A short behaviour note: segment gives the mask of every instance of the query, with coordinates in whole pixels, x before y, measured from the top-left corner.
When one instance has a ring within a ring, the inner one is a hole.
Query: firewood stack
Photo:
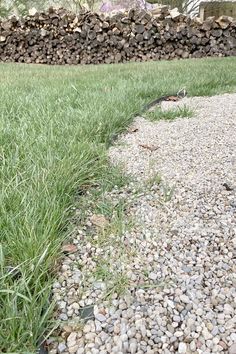
[[[151,12],[133,9],[128,12],[117,13],[109,16],[90,12],[75,14],[63,9],[56,9],[51,8],[46,12],[38,12],[34,9],[30,10],[28,16],[20,19],[13,17],[0,21],[0,61],[7,62],[41,63],[50,64],[88,64],[111,63],[181,58],[197,58],[209,56],[236,56],[236,20],[230,17],[222,16],[217,19],[210,17],[203,22],[198,18],[191,18],[180,13],[175,9],[170,11],[167,6],[163,6]]]

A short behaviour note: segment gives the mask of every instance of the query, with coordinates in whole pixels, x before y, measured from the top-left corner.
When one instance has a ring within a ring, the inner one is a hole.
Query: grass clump
[[[155,121],[163,119],[163,120],[167,120],[171,121],[175,119],[180,117],[183,118],[189,118],[193,117],[194,113],[191,109],[185,106],[181,107],[180,107],[173,109],[164,110],[160,107],[158,107],[154,110],[148,112],[144,115],[152,121]]]
[[[136,112],[140,112],[144,104],[158,97],[177,91],[184,86],[190,95],[212,95],[217,93],[235,91],[236,65],[234,58],[213,59],[203,60],[192,60],[165,62],[137,63],[121,65],[78,67],[53,67],[32,65],[0,64],[0,99],[0,234],[1,250],[0,263],[0,352],[7,353],[35,352],[38,343],[55,324],[51,321],[52,311],[50,304],[50,288],[53,281],[55,263],[60,252],[60,245],[68,233],[67,227],[75,197],[86,188],[97,183],[107,170],[106,150],[113,138],[127,127]],[[8,266],[15,268],[20,275],[14,277]],[[114,287],[119,288],[120,280]]]

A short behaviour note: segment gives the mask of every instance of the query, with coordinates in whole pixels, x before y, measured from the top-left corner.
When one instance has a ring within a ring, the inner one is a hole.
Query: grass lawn
[[[191,60],[164,62],[138,63],[121,65],[98,66],[56,67],[8,64],[0,64],[0,182],[1,186],[0,205],[0,352],[17,353],[34,353],[38,341],[53,325],[49,294],[60,249],[60,244],[68,234],[67,224],[71,214],[70,207],[84,185],[88,185],[106,178],[110,180],[106,156],[107,149],[113,136],[125,129],[134,116],[135,112],[139,112],[144,104],[162,95],[175,93],[184,86],[190,95],[211,95],[236,90],[236,57],[222,59]]]

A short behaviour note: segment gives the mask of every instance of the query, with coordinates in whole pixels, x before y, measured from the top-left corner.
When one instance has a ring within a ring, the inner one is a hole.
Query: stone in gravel
[[[234,310],[235,289],[232,283],[234,243],[236,246],[234,219],[236,209],[231,208],[235,198],[234,193],[228,192],[221,186],[226,180],[236,186],[236,176],[233,165],[236,149],[236,122],[234,117],[236,109],[236,94],[214,97],[185,99],[198,113],[191,119],[178,119],[170,123],[162,121],[153,123],[141,118],[137,119],[138,132],[121,137],[121,141],[128,144],[118,144],[110,149],[116,152],[110,158],[115,163],[124,162],[126,172],[134,177],[128,185],[105,193],[106,198],[118,205],[121,199],[127,201],[124,216],[135,220],[135,226],[122,231],[119,238],[122,244],[122,257],[117,237],[112,231],[101,246],[96,240],[102,232],[98,228],[98,222],[87,224],[94,212],[93,205],[86,210],[87,218],[82,234],[75,232],[73,243],[80,245],[79,253],[69,254],[63,258],[57,285],[53,289],[54,296],[60,310],[60,302],[65,301],[61,309],[64,315],[78,324],[80,309],[72,303],[79,303],[80,308],[97,303],[92,314],[103,317],[86,323],[91,327],[70,343],[70,352],[79,345],[78,354],[157,353],[169,354],[180,353],[187,354],[199,352],[203,354],[220,353],[235,354],[234,345]],[[112,284],[112,274],[126,274],[129,281],[127,300],[125,295],[114,293],[108,302],[104,296],[107,290],[100,285],[94,274],[99,260],[108,261]],[[153,188],[147,188],[147,179],[156,174],[161,175],[161,182]],[[161,147],[151,155],[139,148],[139,144],[157,145]],[[160,287],[142,287],[146,281],[155,283],[160,278]],[[168,192],[174,186],[175,188],[170,198],[165,202]],[[73,330],[73,325],[71,331],[61,333],[62,340]],[[72,278],[79,268],[77,280]],[[54,344],[58,353],[58,343]]]
[[[87,333],[91,332],[91,328],[89,324],[86,324],[83,329],[83,332],[86,333]]]
[[[180,298],[181,302],[188,304],[190,302],[189,297],[185,295],[181,295]]]
[[[187,345],[185,343],[181,342],[180,341],[178,348],[178,353],[185,354],[187,351]]]
[[[60,354],[66,351],[67,347],[65,344],[66,343],[60,343],[58,346],[58,353]]]
[[[76,343],[73,347],[69,347],[68,350],[70,354],[72,354],[76,353],[79,347]]]
[[[65,309],[67,305],[68,304],[64,301],[60,301],[59,304],[60,309]]]
[[[96,336],[96,334],[91,332],[90,333],[86,333],[85,336],[86,341],[90,342],[94,341],[94,340]]]
[[[74,310],[79,310],[80,309],[80,305],[78,303],[74,303],[73,302],[72,307]]]
[[[173,326],[169,324],[167,326],[168,331],[173,334],[174,332],[175,331]]]
[[[158,275],[156,273],[152,272],[149,274],[149,279],[155,281],[158,277]]]
[[[208,348],[212,348],[213,347],[213,343],[212,340],[208,340],[206,341],[206,345]]]
[[[198,308],[196,311],[196,313],[198,316],[202,316],[203,314],[203,309],[202,308]]]
[[[84,348],[79,348],[76,353],[77,354],[84,354],[85,352]]]
[[[228,304],[225,304],[224,307],[224,314],[228,315],[233,314],[234,314],[234,310],[232,306]]]
[[[126,310],[127,308],[127,304],[124,302],[123,302],[119,305],[119,309],[122,310]]]
[[[212,338],[212,334],[206,329],[208,328],[204,328],[202,331],[202,334],[205,340],[208,340]]]
[[[101,313],[97,313],[96,315],[95,313],[95,319],[99,321],[99,322],[103,322],[106,321],[106,317],[102,314]]]
[[[129,338],[133,338],[135,336],[136,332],[135,328],[133,327],[131,327],[127,332],[127,334]]]
[[[137,352],[137,340],[132,338],[130,341],[130,344],[129,349],[131,354],[136,354]]]
[[[74,330],[72,330],[72,326],[65,324],[67,325],[64,325],[62,329],[63,329],[64,332],[70,333]]]
[[[234,343],[234,344],[230,346],[229,350],[229,354],[236,354],[236,343]]]
[[[181,320],[180,316],[175,316],[177,315],[173,316],[174,323],[175,322],[180,322]]]
[[[207,325],[207,329],[210,331],[212,331],[214,327],[212,323],[208,322]]]
[[[76,250],[78,250],[76,245],[72,244],[66,244],[62,246],[62,252],[66,254],[74,253],[78,251]]]
[[[126,342],[128,339],[128,338],[127,334],[122,334],[120,337],[120,338],[122,342]]]
[[[81,272],[77,270],[78,271],[75,271],[72,277],[74,285],[75,284],[80,284],[81,280]]]
[[[104,215],[99,214],[96,214],[92,215],[92,216],[90,220],[92,223],[94,225],[101,228],[105,228],[108,224],[108,220],[106,219]]]
[[[184,335],[185,334],[181,331],[177,331],[173,334],[178,338]]]
[[[100,339],[103,341],[101,342],[105,342],[109,337],[109,336],[106,332],[102,331],[100,334]]]
[[[219,341],[219,346],[221,346],[225,351],[228,347],[227,344],[223,341]],[[231,352],[231,354],[232,354],[232,353]]]
[[[169,300],[167,300],[167,305],[173,309],[175,308],[175,305],[173,301]]]
[[[236,333],[231,333],[230,337],[233,342],[236,342]]]
[[[77,335],[77,333],[75,332],[71,332],[67,339],[67,342],[70,343],[76,341]]]
[[[212,340],[213,344],[216,345],[219,343],[220,339],[218,337],[214,337]]]
[[[190,344],[190,349],[192,352],[196,351],[196,345],[194,341],[193,340]]]

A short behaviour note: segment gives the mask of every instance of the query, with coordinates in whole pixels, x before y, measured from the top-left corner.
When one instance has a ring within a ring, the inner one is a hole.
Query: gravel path
[[[189,119],[179,118],[172,122],[161,121],[154,123],[138,117],[130,128],[129,133],[121,137],[109,152],[112,164],[120,164],[132,178],[131,182],[121,190],[117,189],[104,195],[104,200],[116,210],[119,205],[123,206],[122,218],[116,211],[110,221],[88,209],[85,224],[76,231],[73,242],[77,247],[77,252],[68,255],[63,261],[58,282],[54,284],[54,295],[59,307],[58,315],[63,324],[58,343],[53,342],[51,353],[101,354],[144,353],[152,354],[187,353],[203,354],[218,353],[236,354],[236,264],[235,260],[236,234],[236,94],[227,94],[208,98],[186,98],[178,103],[163,103],[163,109],[185,104],[195,110],[195,116]],[[87,319],[82,327],[80,321],[81,314]]]

